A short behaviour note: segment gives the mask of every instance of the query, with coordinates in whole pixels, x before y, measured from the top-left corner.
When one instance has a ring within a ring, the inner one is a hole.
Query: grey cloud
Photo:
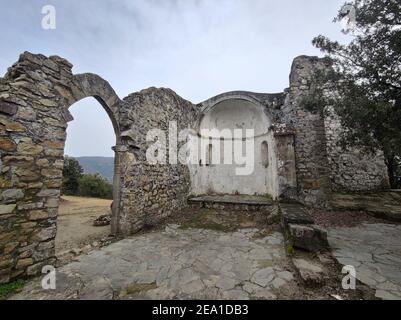
[[[8,66],[15,62],[19,54],[25,50],[48,55],[57,54],[66,58],[73,63],[75,73],[94,72],[108,80],[121,97],[149,86],[170,87],[183,97],[194,102],[198,102],[225,91],[240,89],[261,92],[279,92],[288,85],[288,73],[293,57],[302,54],[319,55],[318,51],[311,46],[311,39],[318,34],[324,34],[341,39],[347,39],[340,31],[341,27],[331,22],[343,1],[302,0],[158,0],[122,0],[118,1],[104,0],[29,0],[0,0],[0,27],[3,31],[0,35],[0,74],[4,74]],[[93,153],[97,155],[113,154],[101,144],[93,150],[84,146],[85,128],[79,124],[80,118],[90,117],[94,125],[107,122],[107,115],[97,106],[93,108],[94,100],[85,100],[79,104],[79,108],[72,108],[77,124],[70,124],[67,152],[74,155]],[[41,7],[46,4],[53,4],[57,11],[57,29],[53,31],[41,30]],[[108,144],[114,140],[111,124],[107,130]]]

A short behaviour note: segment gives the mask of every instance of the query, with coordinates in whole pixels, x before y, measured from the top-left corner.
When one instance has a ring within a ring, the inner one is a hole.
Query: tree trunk
[[[395,165],[396,163],[394,154],[389,154],[391,155],[385,155],[385,165],[386,163],[389,179],[390,185],[392,189],[396,189],[397,188],[397,184],[395,172]]]

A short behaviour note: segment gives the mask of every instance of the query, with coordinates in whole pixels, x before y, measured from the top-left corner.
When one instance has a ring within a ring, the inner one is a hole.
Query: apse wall
[[[273,133],[269,129],[271,125],[271,121],[264,111],[263,107],[246,100],[237,98],[229,99],[219,102],[205,112],[199,124],[197,144],[199,155],[199,161],[190,166],[192,189],[192,194],[198,195],[205,194],[226,194],[267,195],[276,196],[277,170]],[[241,165],[239,159],[235,159],[234,152],[240,153],[248,159],[245,165]],[[244,133],[241,137],[235,136],[234,130]],[[254,130],[246,137],[246,129]]]

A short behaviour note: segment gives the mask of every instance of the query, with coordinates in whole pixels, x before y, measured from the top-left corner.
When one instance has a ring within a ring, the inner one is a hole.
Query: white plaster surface
[[[207,194],[230,194],[263,195],[268,194],[277,197],[277,164],[274,139],[272,132],[268,130],[272,123],[261,107],[248,101],[239,99],[230,99],[218,103],[205,114],[200,124],[199,132],[200,136],[195,143],[198,147],[202,165],[198,163],[190,165],[192,188],[192,194],[196,195]],[[238,164],[236,154],[248,155],[245,174],[241,173],[238,169],[245,166]],[[246,142],[235,137],[234,130],[242,130],[244,134],[250,129],[254,130],[252,134],[248,135]],[[268,167],[263,159],[267,156],[261,153],[267,149],[261,146],[265,140],[268,146]],[[232,163],[227,163],[227,156],[232,158]],[[219,130],[214,132],[209,130]],[[219,139],[224,136],[224,140]],[[212,155],[209,154],[212,149]]]

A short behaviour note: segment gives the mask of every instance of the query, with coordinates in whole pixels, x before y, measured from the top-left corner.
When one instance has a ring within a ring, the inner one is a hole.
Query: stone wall
[[[277,181],[279,200],[283,201],[288,200],[298,200],[297,180],[296,173],[295,148],[294,139],[294,134],[289,128],[283,127],[276,127],[274,134],[276,150],[277,160],[277,175],[278,183]]]
[[[330,67],[324,60],[316,57],[301,56],[294,59],[290,76],[290,87],[287,91],[286,101],[281,108],[280,122],[284,123],[293,127],[295,131],[295,144],[296,172],[298,188],[298,199],[308,205],[325,206],[332,191],[356,191],[377,190],[389,187],[387,172],[382,153],[378,151],[375,155],[364,155],[358,148],[350,148],[347,152],[340,148],[337,143],[341,132],[341,128],[338,118],[333,115],[324,118],[318,114],[313,114],[304,109],[302,101],[303,97],[309,93],[313,84],[313,74],[318,70],[322,70]]]
[[[122,138],[126,147],[122,155],[124,160],[122,166],[122,185],[120,223],[122,234],[130,234],[147,225],[154,225],[161,219],[187,206],[187,200],[190,190],[190,180],[188,167],[184,164],[159,164],[151,164],[146,161],[146,150],[153,142],[146,142],[146,134],[153,129],[161,129],[165,134],[166,141],[169,141],[169,125],[171,121],[176,122],[178,131],[170,134],[177,136],[177,132],[192,127],[199,114],[199,108],[179,96],[169,89],[162,89],[150,88],[140,92],[132,94],[125,98],[122,106],[121,115]],[[177,143],[177,150],[183,144]],[[166,160],[169,161],[168,149]]]
[[[53,263],[55,250],[56,225],[62,175],[64,147],[67,123],[72,119],[67,108],[76,101],[88,96],[93,96],[99,100],[111,117],[114,126],[118,131],[118,106],[120,101],[106,81],[95,75],[87,74],[74,76],[71,71],[72,65],[61,57],[53,56],[48,58],[42,55],[34,55],[27,52],[20,56],[19,61],[12,66],[0,81],[0,145],[1,161],[0,184],[0,284],[21,275],[33,275],[39,272],[43,264]]]
[[[165,164],[152,164],[146,161],[146,151],[153,141],[148,142],[146,137],[149,130],[158,129],[164,133],[166,140],[174,144],[177,139],[177,132],[169,131],[170,125],[176,123],[178,132],[184,129],[198,129],[203,105],[195,105],[183,99],[169,89],[147,89],[120,100],[108,82],[94,74],[73,75],[69,61],[56,56],[46,57],[25,52],[0,81],[0,284],[16,277],[37,275],[43,265],[55,263],[55,241],[67,123],[73,119],[67,109],[77,101],[86,97],[95,97],[108,114],[113,125],[116,137],[112,219],[112,234],[129,235],[144,227],[157,224],[163,218],[186,207],[191,183],[187,164],[172,164],[168,154]],[[371,158],[361,157],[356,150],[344,154],[335,146],[336,136],[339,129],[336,122],[307,112],[302,106],[302,97],[309,92],[313,73],[319,68],[327,67],[319,58],[302,56],[295,59],[291,69],[290,87],[286,92],[277,94],[233,93],[256,102],[270,115],[271,123],[266,123],[266,130],[273,131],[275,143],[271,143],[277,157],[269,159],[275,162],[279,195],[313,205],[325,205],[332,188],[338,190],[346,186],[353,190],[375,189],[386,184],[386,172],[380,155]],[[216,104],[222,95],[208,100],[210,104]],[[181,145],[177,143],[178,151]]]
[[[340,121],[335,115],[332,110],[327,110],[327,115],[325,118],[325,126],[327,145],[327,150],[329,163],[331,186],[333,191],[368,191],[389,188],[389,182],[387,172],[387,168],[384,161],[384,157],[382,152],[378,151],[374,154],[367,153],[357,148],[350,148],[346,151],[339,145],[340,135],[342,131]]]
[[[326,149],[326,142],[324,122],[321,116],[317,114],[312,114],[304,109],[302,101],[303,97],[308,93],[311,88],[313,75],[318,68],[326,68],[322,60],[315,57],[301,56],[294,59],[291,69],[290,80],[290,87],[287,91],[287,96],[284,105],[281,109],[281,121],[294,129],[295,138],[294,142],[295,146],[296,170],[298,189],[298,199],[307,204],[324,206],[330,193],[329,166]]]
[[[0,187],[0,284],[20,276],[30,276],[39,273],[43,265],[55,263],[55,238],[57,230],[57,221],[67,123],[73,119],[67,109],[78,100],[90,96],[96,98],[108,113],[116,134],[115,164],[112,217],[112,233],[124,235],[132,234],[147,225],[156,223],[162,218],[185,207],[189,189],[189,173],[186,164],[153,165],[145,162],[145,153],[149,144],[146,140],[146,134],[151,129],[162,129],[167,135],[170,121],[176,121],[179,130],[190,127],[198,116],[198,108],[178,96],[172,90],[151,88],[131,95],[121,101],[107,82],[93,74],[72,75],[70,63],[58,56],[46,57],[25,52],[0,81],[0,146],[1,164]]]

